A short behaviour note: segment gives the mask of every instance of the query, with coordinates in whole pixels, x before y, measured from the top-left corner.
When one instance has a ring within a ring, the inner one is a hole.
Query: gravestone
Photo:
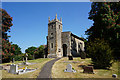
[[[73,57],[72,56],[68,56],[69,60],[73,60]]]
[[[113,78],[117,78],[117,75],[115,74],[112,75]]]
[[[24,62],[24,58],[23,56],[23,60]]]
[[[93,70],[93,66],[84,66],[83,69],[84,69],[83,73],[94,73]]]
[[[13,57],[12,62],[13,64],[15,62]]]
[[[16,74],[18,73],[18,65],[12,64],[11,63],[9,73]]]
[[[66,72],[76,72],[76,71],[72,69],[72,65],[70,64],[69,64],[65,67],[67,68],[63,71]]]

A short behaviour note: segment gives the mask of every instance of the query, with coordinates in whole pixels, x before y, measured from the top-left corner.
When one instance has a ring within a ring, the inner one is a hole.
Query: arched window
[[[59,28],[60,30],[60,26],[59,24]]]

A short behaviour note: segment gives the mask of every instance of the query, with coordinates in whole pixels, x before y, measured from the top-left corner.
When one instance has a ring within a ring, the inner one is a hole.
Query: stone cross
[[[25,62],[27,62],[28,53],[27,55],[27,52],[25,56],[26,58]]]

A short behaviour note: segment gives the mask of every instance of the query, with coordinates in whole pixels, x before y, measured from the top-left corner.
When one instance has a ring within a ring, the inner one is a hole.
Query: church
[[[49,16],[48,25],[48,33],[47,40],[48,54],[48,58],[50,58],[55,57],[53,58],[62,57],[72,56],[75,57],[80,56],[81,52],[84,51],[85,43],[84,45],[84,40],[81,38],[75,35],[71,32],[70,31],[66,32],[62,32],[62,26],[63,28],[62,23],[62,18],[59,19],[61,20],[57,19],[57,15],[56,13],[55,19],[52,20],[51,21]]]

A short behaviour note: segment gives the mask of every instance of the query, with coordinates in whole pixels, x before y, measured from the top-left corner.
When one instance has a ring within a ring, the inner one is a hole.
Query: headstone
[[[112,75],[113,78],[117,78],[117,75],[115,74]]]
[[[14,63],[14,57],[12,60],[12,63]]]
[[[17,74],[18,72],[18,65],[12,64],[11,63],[9,72],[13,74]]]
[[[24,62],[24,58],[23,56],[23,60]]]
[[[70,72],[72,72],[72,66],[73,65],[69,64],[65,67],[67,67],[67,71]]]
[[[45,59],[45,54],[44,57]]]
[[[73,57],[72,56],[68,56],[69,60],[73,60]]]
[[[94,73],[93,70],[93,66],[84,66],[83,69],[84,69],[83,73]]]
[[[72,69],[72,65],[70,64],[69,63],[66,67],[66,70],[63,72],[76,72],[76,71]]]

